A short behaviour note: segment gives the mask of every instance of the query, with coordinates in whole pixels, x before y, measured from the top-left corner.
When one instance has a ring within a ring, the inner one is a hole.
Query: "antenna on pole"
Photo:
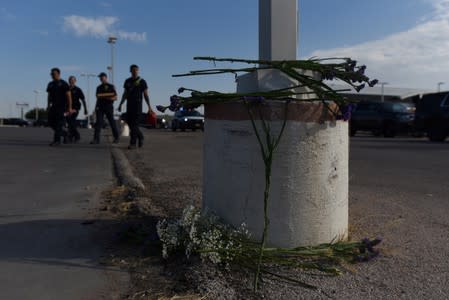
[[[24,102],[20,103],[21,102],[17,102],[16,105],[20,110],[21,112],[21,119],[24,119],[24,109],[30,106],[29,105],[29,104]]]

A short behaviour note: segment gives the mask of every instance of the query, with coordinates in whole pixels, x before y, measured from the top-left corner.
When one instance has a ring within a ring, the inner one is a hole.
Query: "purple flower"
[[[364,87],[365,89],[365,84],[360,84],[362,85],[355,86],[355,90],[358,92],[360,92]]]
[[[163,113],[165,112],[168,107],[160,105],[157,105],[156,108],[157,110]]]
[[[374,247],[378,245],[382,242],[382,239],[381,238],[377,238],[373,240],[371,240],[368,238],[363,238],[361,242],[362,245],[360,246],[359,250],[363,257],[364,256],[370,256],[369,259],[376,257],[379,255],[379,251],[375,250]]]
[[[352,104],[348,104],[340,109],[342,114],[338,116],[337,115],[337,120],[349,121],[351,118],[354,107],[354,105]]]
[[[376,79],[371,81],[370,80],[369,85],[371,87],[373,87],[378,84],[379,80]]]
[[[356,64],[357,66],[357,61],[349,59],[347,59],[347,65],[345,67],[346,72],[354,72],[355,70]]]
[[[184,87],[182,87],[178,89],[178,93],[181,94],[186,90]]]
[[[372,252],[364,253],[356,256],[355,259],[356,261],[361,262],[367,262],[379,256],[379,251],[374,251]]]
[[[357,71],[358,74],[361,75],[365,75],[365,72],[367,67],[364,65],[362,65]]]
[[[176,111],[178,109],[180,102],[180,98],[177,96],[175,95],[170,98],[170,106],[167,108],[171,111]]]
[[[266,99],[262,96],[245,96],[244,95],[243,100],[248,102],[263,103],[265,100]]]
[[[332,71],[328,72],[323,72],[322,75],[322,80],[334,80],[336,76],[336,73]]]

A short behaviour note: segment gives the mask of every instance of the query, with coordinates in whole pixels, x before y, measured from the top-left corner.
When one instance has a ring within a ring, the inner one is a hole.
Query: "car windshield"
[[[375,103],[358,103],[355,110],[358,112],[372,111],[376,111],[379,107],[379,105]]]
[[[182,111],[181,113],[180,111],[180,116],[185,117],[199,116],[197,117],[203,116],[197,111]]]
[[[409,112],[409,111],[406,105],[398,103],[393,103],[395,104],[392,104],[390,109],[392,110],[390,111],[397,112]]]

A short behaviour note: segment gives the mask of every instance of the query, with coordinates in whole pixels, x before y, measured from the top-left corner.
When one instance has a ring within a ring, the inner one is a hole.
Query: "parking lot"
[[[372,297],[386,299],[408,298],[431,299],[446,299],[449,295],[449,288],[447,284],[449,276],[449,253],[446,246],[449,242],[449,186],[447,182],[449,166],[449,143],[432,143],[424,138],[378,138],[362,134],[350,140],[350,230],[352,239],[381,236],[384,240],[382,247],[382,257],[372,263],[356,266],[356,273],[333,279],[307,279],[333,293],[340,299],[353,299],[363,297]],[[149,187],[151,200],[156,213],[160,215],[178,215],[187,204],[201,204],[202,166],[202,132],[177,132],[154,130],[145,130],[147,147],[139,151],[127,153],[137,172]],[[308,292],[300,289],[297,293],[307,298]],[[284,289],[292,289],[289,284]]]
[[[307,278],[307,282],[324,287],[327,292],[333,293],[340,299],[367,297],[390,299],[397,298],[448,299],[449,253],[446,248],[449,243],[449,187],[448,183],[449,157],[449,143],[432,143],[424,138],[409,138],[405,137],[389,138],[374,137],[362,134],[351,139],[350,146],[350,231],[352,239],[379,236],[383,238],[381,257],[373,262],[355,266],[355,273],[347,274],[337,278]],[[167,130],[145,130],[146,146],[136,151],[125,151],[137,174],[147,185],[154,214],[160,216],[178,216],[183,208],[190,204],[200,205],[202,189],[202,146],[203,132],[174,132]],[[7,135],[14,136],[14,144],[23,157],[35,157],[37,147],[29,147],[30,141],[44,150],[50,136],[50,130],[45,128],[10,128]],[[65,153],[92,152],[105,158],[110,155],[87,144],[92,131],[83,130],[84,139],[80,144],[63,146],[52,155]],[[298,288],[297,294],[307,298],[308,291]],[[120,147],[125,149],[128,141],[124,138]],[[285,285],[286,290],[297,289],[289,285]],[[5,150],[10,146],[4,141]]]

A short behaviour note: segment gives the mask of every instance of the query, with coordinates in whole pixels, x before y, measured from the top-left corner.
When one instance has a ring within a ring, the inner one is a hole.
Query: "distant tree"
[[[46,109],[39,108],[38,111],[38,119],[41,120],[47,120],[48,118],[48,113]],[[33,109],[29,111],[25,114],[25,117],[26,119],[35,120],[36,112],[36,111],[37,110]]]

